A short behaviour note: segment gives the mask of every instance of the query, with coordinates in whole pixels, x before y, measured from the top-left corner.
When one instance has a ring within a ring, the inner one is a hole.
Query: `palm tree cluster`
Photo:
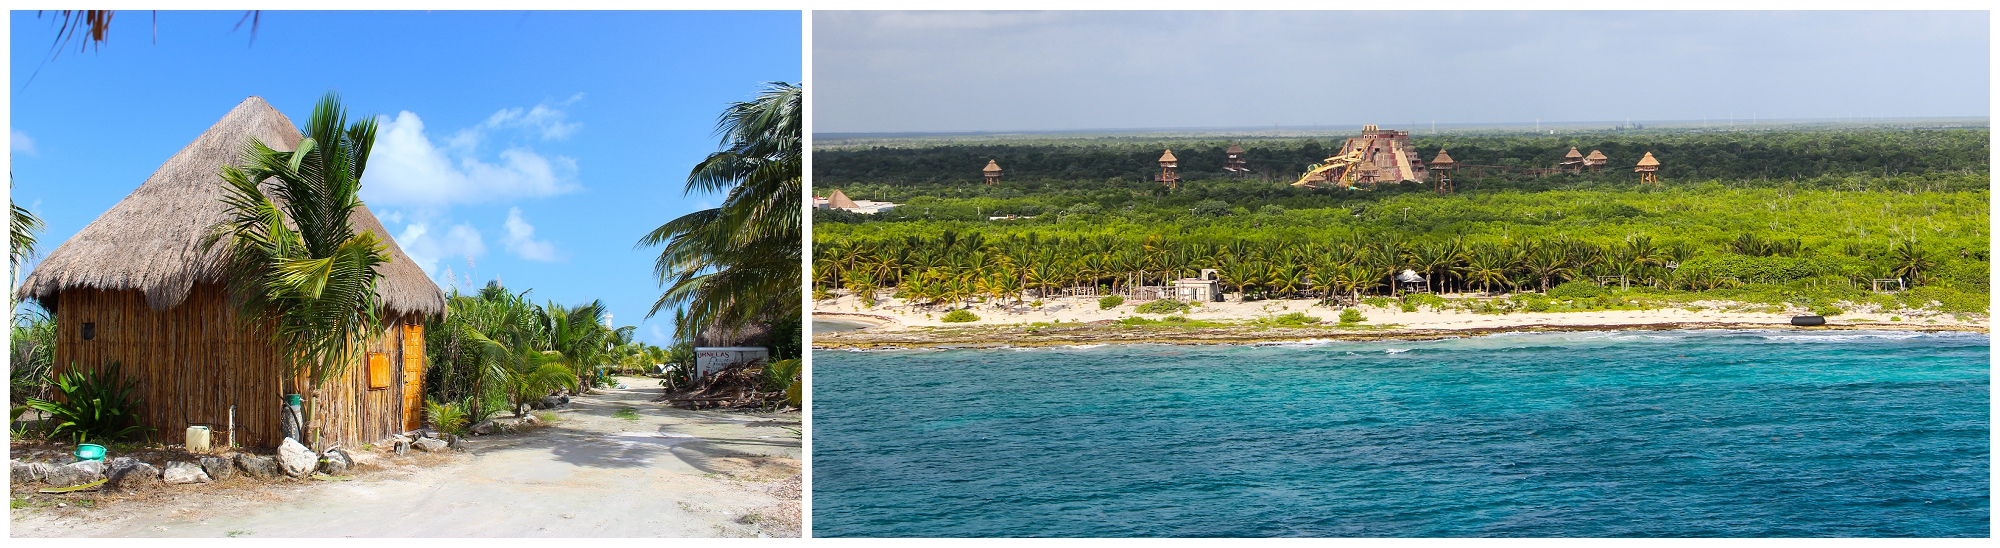
[[[448,299],[450,311],[445,319],[432,321],[425,332],[430,364],[428,386],[433,403],[457,406],[476,422],[504,408],[519,417],[530,403],[562,390],[576,392],[605,383],[612,368],[659,349],[632,340],[634,326],[609,327],[605,323],[605,306],[600,300],[569,307],[555,302],[537,304],[528,299],[528,291],[513,293],[493,282],[475,294],[464,294],[454,289]]]
[[[1714,270],[1677,268],[1697,256],[1754,258],[1800,252],[1796,241],[1767,242],[1749,236],[1712,248],[1689,242],[1658,243],[1645,234],[1602,245],[1565,236],[1474,243],[1461,238],[1403,239],[1393,235],[1356,233],[1331,241],[1291,238],[1063,236],[1044,237],[1038,232],[1013,233],[991,240],[981,233],[946,230],[933,237],[911,235],[886,239],[836,239],[816,245],[813,278],[822,298],[835,289],[847,290],[872,307],[878,289],[893,288],[906,302],[922,307],[962,307],[975,300],[1018,303],[1025,295],[1046,296],[1111,294],[1134,295],[1134,288],[1164,285],[1212,268],[1227,291],[1251,298],[1314,298],[1352,303],[1371,293],[1397,294],[1412,288],[1397,282],[1397,274],[1411,270],[1430,282],[1417,287],[1432,293],[1540,291],[1575,280],[1686,290],[1714,289],[1748,281],[1717,276]],[[1916,280],[1936,264],[1914,241],[1894,245],[1886,269]]]
[[[687,177],[685,192],[724,192],[722,206],[689,213],[658,227],[640,240],[640,247],[664,247],[655,264],[655,274],[666,289],[649,311],[650,315],[685,305],[685,313],[676,318],[677,339],[690,339],[710,328],[732,329],[754,323],[797,325],[802,309],[800,298],[803,140],[801,87],[776,81],[752,101],[731,104],[717,122],[724,149],[707,156]]]

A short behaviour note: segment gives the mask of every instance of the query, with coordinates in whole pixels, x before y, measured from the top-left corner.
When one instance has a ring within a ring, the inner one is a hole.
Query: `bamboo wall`
[[[243,447],[275,447],[280,440],[278,414],[285,393],[306,393],[305,379],[285,379],[267,335],[242,326],[219,285],[200,284],[181,305],[165,311],[152,311],[139,291],[68,290],[60,293],[56,307],[58,371],[67,371],[71,365],[93,368],[120,361],[124,374],[139,381],[134,395],[145,400],[141,413],[160,441],[178,445],[189,425],[210,425],[218,444],[226,442],[230,406],[236,406],[236,442]],[[387,328],[368,343],[368,351],[388,352],[393,364],[406,364],[405,352],[411,352],[419,365],[414,379],[405,367],[393,368],[394,377],[388,389],[368,390],[365,359],[322,387],[316,420],[327,444],[355,447],[407,430],[409,394],[420,405],[423,341],[403,341],[404,325],[420,318],[386,318]],[[95,323],[95,337],[88,342],[81,339],[81,325],[86,322]]]

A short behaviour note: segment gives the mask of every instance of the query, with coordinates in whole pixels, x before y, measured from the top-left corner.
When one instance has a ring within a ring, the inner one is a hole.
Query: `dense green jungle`
[[[1459,164],[1546,169],[1571,148],[1607,154],[1611,167],[1599,172],[1535,176],[1492,169],[1460,172],[1455,193],[1440,195],[1427,183],[1387,183],[1357,190],[1293,188],[1289,183],[1345,138],[1034,138],[815,149],[813,191],[902,204],[875,216],[816,209],[813,219],[815,292],[892,290],[913,301],[953,306],[979,300],[1152,285],[1205,268],[1218,268],[1233,299],[1313,297],[1336,301],[1405,292],[1392,276],[1405,269],[1425,274],[1431,292],[1546,293],[1567,283],[1620,278],[1615,294],[1680,301],[1705,298],[1829,308],[1836,302],[1964,313],[1986,313],[1989,281],[1989,130],[1985,128],[1866,128],[1743,131],[1619,131],[1412,136],[1419,158],[1428,159],[1444,146]],[[1181,161],[1182,186],[1172,191],[1153,181],[1160,152],[1169,147]],[[1221,170],[1224,149],[1233,142],[1243,146],[1252,174],[1232,177]],[[1630,167],[1647,151],[1662,161],[1661,184],[1641,184]],[[999,183],[982,185],[979,172],[991,158],[1006,171]],[[1910,290],[1875,293],[1871,280],[1900,278]]]

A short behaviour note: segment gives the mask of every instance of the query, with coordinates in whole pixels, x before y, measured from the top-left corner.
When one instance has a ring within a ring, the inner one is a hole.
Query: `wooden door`
[[[413,430],[422,427],[423,393],[423,362],[425,350],[422,325],[405,323],[402,331],[403,389],[404,431]]]

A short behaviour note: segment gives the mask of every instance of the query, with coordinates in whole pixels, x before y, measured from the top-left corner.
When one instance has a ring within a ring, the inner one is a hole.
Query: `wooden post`
[[[236,406],[231,404],[229,408],[228,421],[227,440],[228,446],[232,449],[237,447],[234,430],[235,424]]]

